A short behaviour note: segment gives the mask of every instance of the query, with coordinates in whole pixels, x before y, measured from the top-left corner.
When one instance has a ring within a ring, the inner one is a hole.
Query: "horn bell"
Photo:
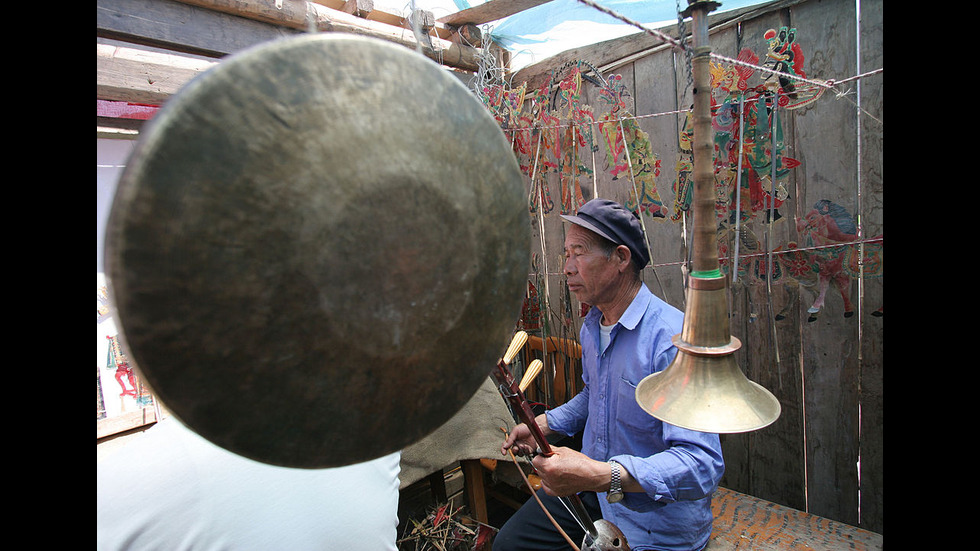
[[[727,309],[724,278],[692,278],[688,294],[688,309],[685,316],[682,333],[674,336],[673,343],[679,349],[675,360],[663,371],[649,375],[640,382],[635,393],[638,404],[649,414],[663,421],[682,428],[711,433],[729,433],[746,432],[762,428],[774,422],[780,415],[781,407],[777,399],[765,388],[749,380],[738,367],[733,355],[742,345],[738,339],[728,334]]]

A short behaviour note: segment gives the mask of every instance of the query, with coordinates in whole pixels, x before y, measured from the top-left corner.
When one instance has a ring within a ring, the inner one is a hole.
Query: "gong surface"
[[[176,417],[213,443],[245,457],[276,465],[307,468],[339,466],[369,460],[406,447],[448,421],[480,387],[507,345],[519,315],[527,273],[530,238],[524,184],[515,158],[498,124],[465,86],[439,65],[404,47],[354,35],[314,34],[267,43],[234,55],[197,77],[170,99],[144,130],[120,180],[106,233],[106,262],[109,287],[129,355],[155,394]]]

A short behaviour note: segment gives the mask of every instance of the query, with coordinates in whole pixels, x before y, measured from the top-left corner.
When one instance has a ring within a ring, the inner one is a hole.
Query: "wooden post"
[[[486,501],[486,494],[484,486],[483,469],[480,460],[463,460],[460,462],[464,476],[464,485],[466,496],[467,504],[473,517],[478,521],[485,524],[488,522],[488,515]]]

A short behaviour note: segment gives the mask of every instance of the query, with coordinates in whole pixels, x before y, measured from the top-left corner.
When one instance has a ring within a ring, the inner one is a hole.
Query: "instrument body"
[[[582,545],[582,551],[629,551],[629,546],[624,534],[612,523],[604,519],[595,520],[596,534],[590,541],[590,535],[587,533]]]
[[[586,533],[584,537],[581,549],[591,551],[629,551],[625,535],[612,523],[603,519],[596,521],[592,520],[578,495],[574,494],[564,498],[571,514],[575,517]],[[503,358],[498,361],[493,373],[498,383],[498,388],[502,395],[509,403],[521,422],[528,427],[540,450],[541,455],[550,456],[554,453],[549,442],[535,421],[533,412],[523,392],[507,366],[507,361]]]

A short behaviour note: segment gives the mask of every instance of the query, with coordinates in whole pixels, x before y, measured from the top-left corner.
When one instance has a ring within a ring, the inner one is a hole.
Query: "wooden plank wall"
[[[756,432],[722,436],[727,465],[724,487],[878,533],[883,531],[883,281],[882,266],[867,264],[866,278],[842,277],[843,293],[831,282],[819,313],[807,312],[819,295],[819,283],[813,275],[794,277],[786,268],[769,283],[754,262],[732,287],[732,333],[744,343],[736,358],[750,379],[770,389],[781,402],[782,414],[774,424]],[[872,75],[837,86],[844,96],[826,93],[809,107],[781,112],[785,144],[784,155],[801,163],[779,180],[789,193],[774,224],[763,224],[758,218],[743,225],[742,255],[782,247],[815,245],[799,227],[819,201],[827,200],[844,208],[853,220],[859,212],[864,238],[876,252],[883,242],[870,240],[883,234],[882,137],[883,91],[881,69],[883,65],[882,34],[883,0],[860,1],[860,68],[857,61],[857,12],[855,0],[805,0],[772,3],[764,13],[755,12],[711,30],[712,52],[734,59],[743,47],[765,57],[767,29],[795,28],[808,78],[839,81],[870,71]],[[630,93],[630,109],[647,135],[660,163],[657,190],[668,209],[673,205],[682,116],[670,114],[691,104],[684,56],[666,47],[602,72],[605,76],[620,74]],[[654,267],[643,272],[652,291],[684,310],[684,288],[680,266],[686,255],[683,223],[668,218],[644,218],[651,243]],[[537,255],[540,274],[547,259],[553,329],[561,327],[561,251],[565,232],[556,208],[544,216],[529,215],[535,236],[532,254]],[[596,187],[600,196],[626,202],[631,188],[629,176],[612,177],[602,144],[593,162],[583,155],[586,165],[597,167]],[[623,49],[623,39],[575,51],[581,60],[608,68],[607,51]],[[562,78],[554,61],[518,73],[526,82],[541,82],[542,75]],[[593,108],[597,119],[609,109],[595,86],[586,84],[582,100]],[[856,91],[861,88],[861,154],[858,158]],[[560,188],[557,174],[548,175],[550,196],[557,202]],[[593,195],[592,179],[579,180],[586,199]],[[733,232],[724,232],[719,240],[733,251]],[[545,240],[540,241],[540,221],[543,217]],[[845,308],[844,294],[849,294],[850,308]],[[640,34],[627,40],[649,40]],[[569,323],[577,328],[580,318]]]

